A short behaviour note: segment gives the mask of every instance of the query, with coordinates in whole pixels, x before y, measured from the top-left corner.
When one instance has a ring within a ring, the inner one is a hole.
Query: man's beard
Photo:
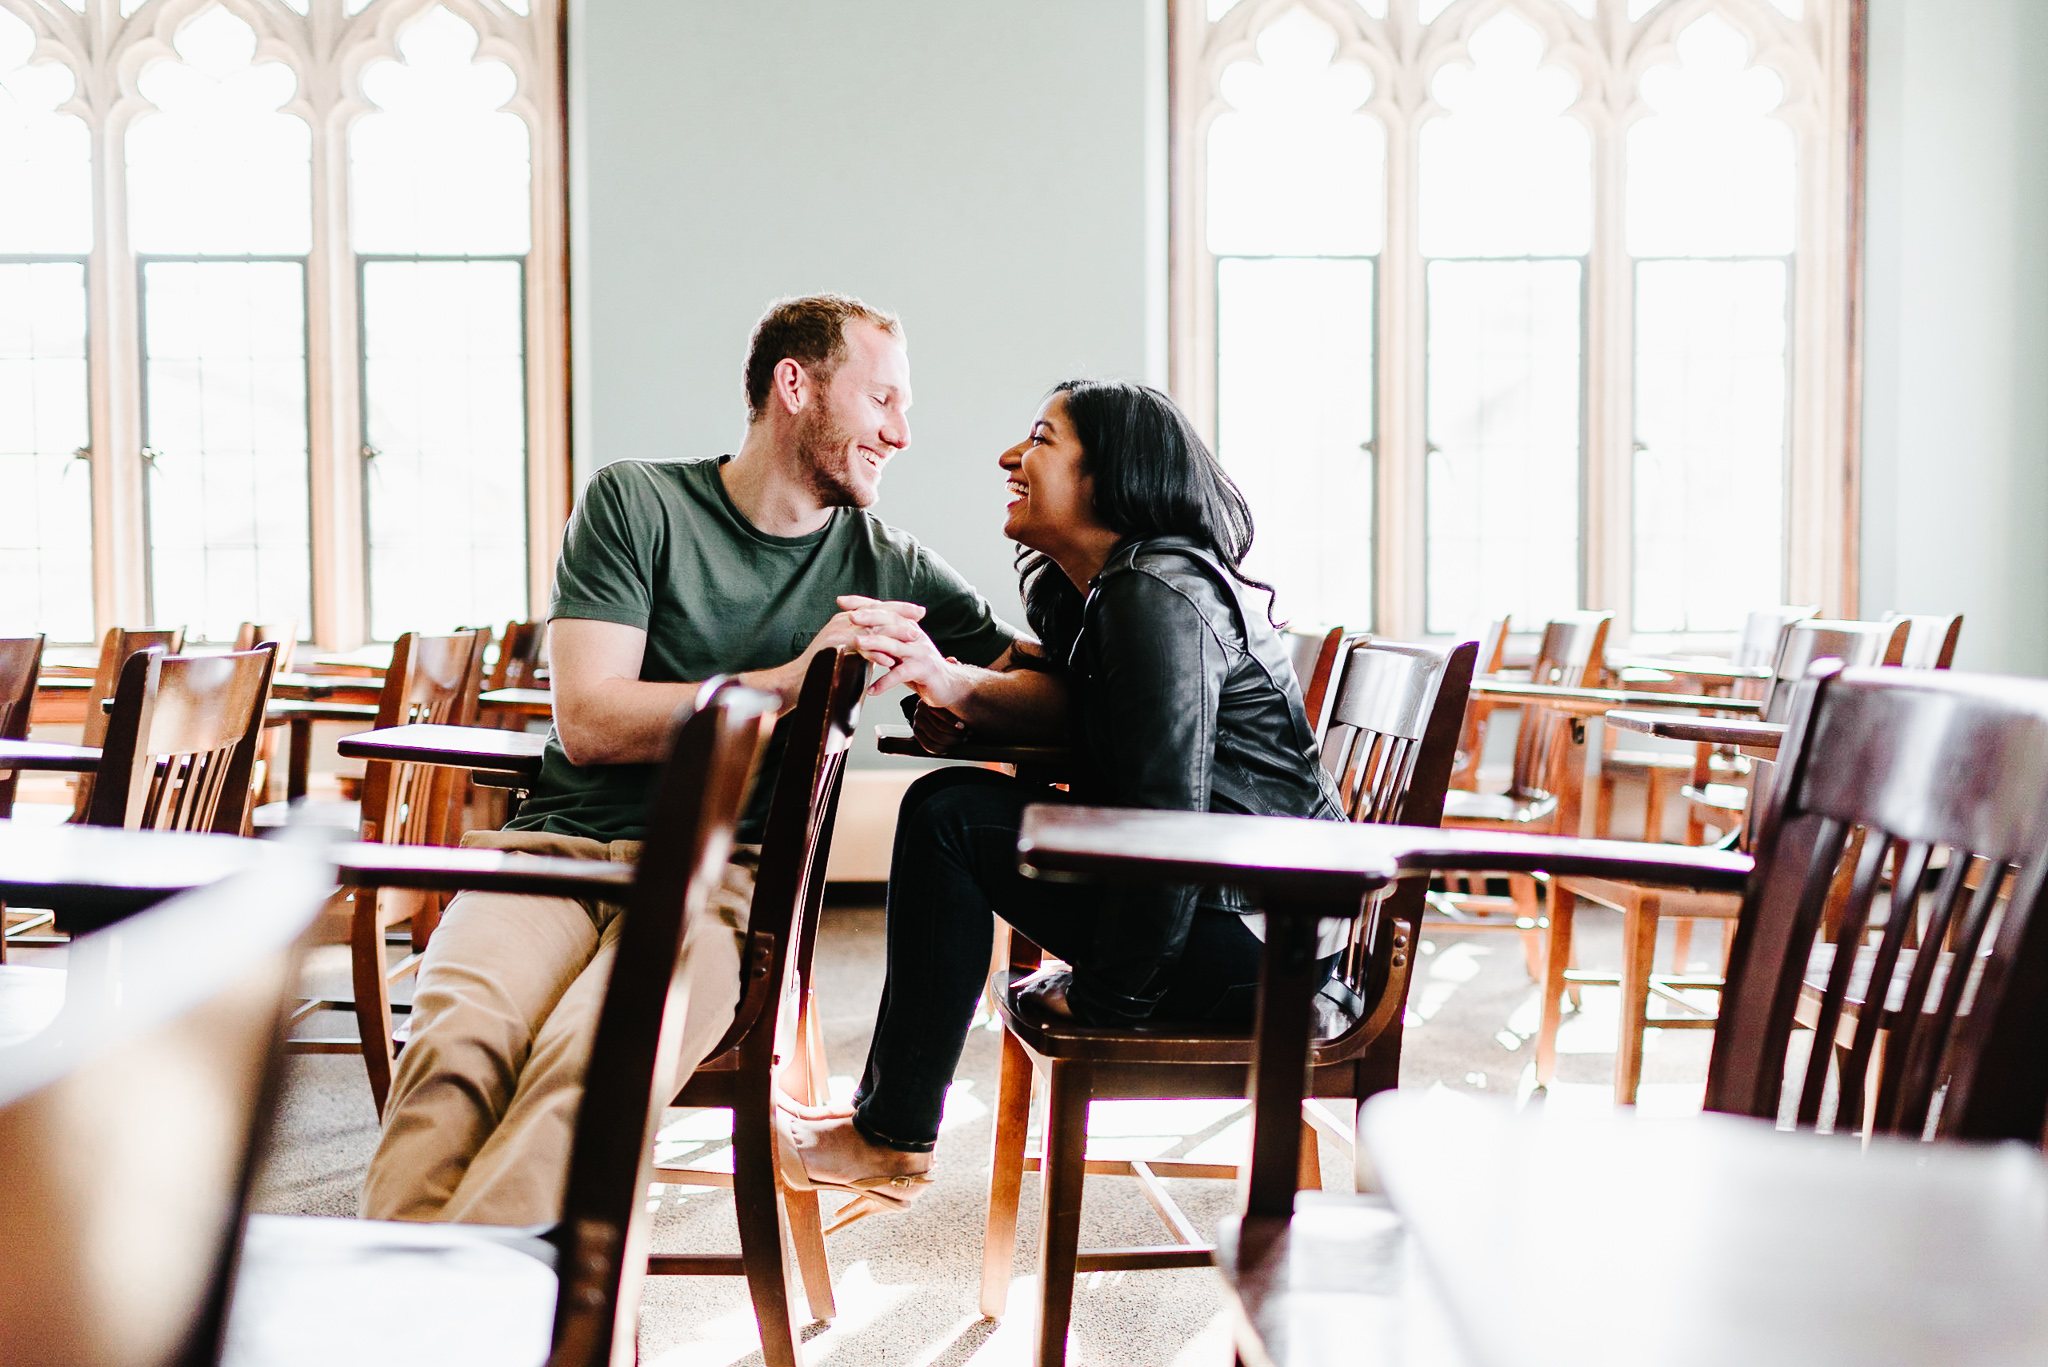
[[[854,482],[848,450],[852,434],[831,422],[821,409],[814,409],[800,420],[795,436],[798,465],[813,495],[823,507],[864,508],[874,497]]]

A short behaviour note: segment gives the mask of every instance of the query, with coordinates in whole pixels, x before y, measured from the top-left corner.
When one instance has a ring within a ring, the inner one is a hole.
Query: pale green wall
[[[1861,611],[1961,611],[1968,615],[1956,663],[1965,668],[2048,675],[2048,0],[1871,0],[1865,435]]]
[[[735,449],[745,425],[740,376],[748,330],[771,297],[818,290],[848,291],[903,314],[911,347],[913,445],[888,472],[878,513],[932,545],[1016,617],[1010,546],[999,536],[1003,491],[995,455],[1020,437],[1045,388],[1067,375],[1164,378],[1164,0],[581,0],[572,9],[578,482],[612,459],[711,455]]]

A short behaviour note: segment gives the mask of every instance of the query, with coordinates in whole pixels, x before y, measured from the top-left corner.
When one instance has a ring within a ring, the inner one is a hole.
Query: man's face
[[[827,385],[812,387],[811,398],[798,415],[795,439],[798,460],[822,506],[868,507],[878,499],[882,468],[890,456],[909,445],[911,436],[906,413],[911,403],[907,351],[901,339],[873,325],[855,320],[846,326],[846,355]]]

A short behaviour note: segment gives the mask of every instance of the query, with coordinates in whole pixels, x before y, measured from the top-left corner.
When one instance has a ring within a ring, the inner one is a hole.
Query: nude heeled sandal
[[[902,1212],[934,1182],[929,1172],[879,1176],[842,1181],[814,1178],[807,1170],[790,1134],[784,1128],[780,1113],[774,1125],[778,1165],[784,1185],[792,1190],[839,1191],[855,1198],[838,1211],[833,1222],[822,1231],[828,1236],[872,1214]]]

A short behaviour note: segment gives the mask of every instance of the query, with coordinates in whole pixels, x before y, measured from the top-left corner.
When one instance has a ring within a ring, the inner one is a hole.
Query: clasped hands
[[[826,643],[821,632],[820,643],[848,645],[884,671],[869,685],[868,696],[877,696],[898,685],[909,687],[919,700],[912,729],[921,746],[935,754],[944,754],[966,737],[967,725],[955,709],[971,688],[956,658],[944,655],[920,625],[926,610],[921,604],[868,598],[860,595],[842,595],[836,600],[842,611],[833,624],[844,622],[849,639]]]

